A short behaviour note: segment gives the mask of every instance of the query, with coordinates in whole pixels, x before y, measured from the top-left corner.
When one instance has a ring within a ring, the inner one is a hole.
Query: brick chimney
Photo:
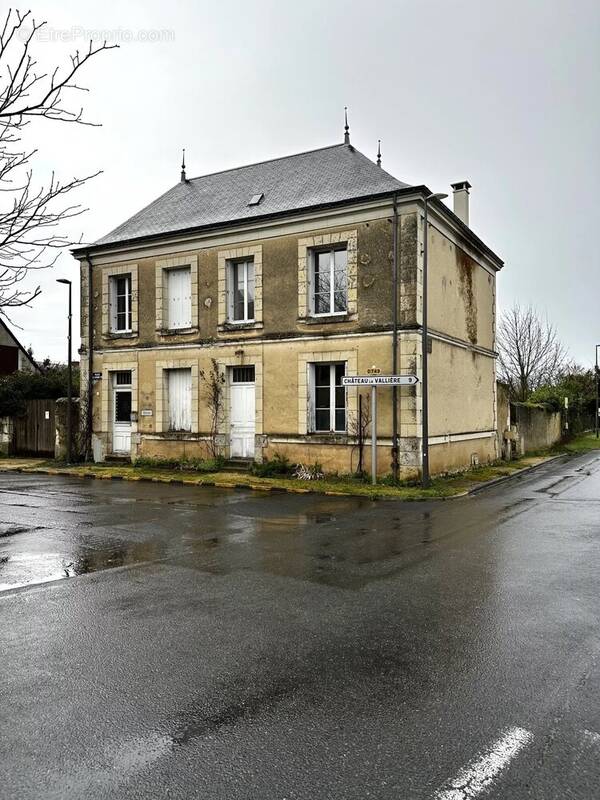
[[[453,196],[453,208],[454,212],[464,224],[469,225],[469,189],[471,188],[471,184],[467,180],[451,184],[454,193]]]

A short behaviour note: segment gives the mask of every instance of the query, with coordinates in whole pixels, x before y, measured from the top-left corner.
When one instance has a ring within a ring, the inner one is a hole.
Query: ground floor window
[[[167,388],[168,410],[169,430],[175,432],[188,432],[192,430],[192,406],[191,399],[192,377],[190,367],[180,369],[170,369],[166,371],[167,379]]]
[[[310,391],[311,427],[313,432],[337,432],[342,433],[346,431],[346,391],[342,384],[342,378],[345,374],[345,362],[331,363],[323,362],[310,365]]]
[[[249,366],[240,366],[232,368],[232,383],[240,383],[255,382],[255,367],[251,365]]]

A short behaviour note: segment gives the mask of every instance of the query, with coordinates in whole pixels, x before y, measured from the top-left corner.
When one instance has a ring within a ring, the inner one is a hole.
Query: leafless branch
[[[77,77],[84,65],[99,53],[117,46],[104,44],[95,47],[91,41],[86,52],[75,51],[65,67],[56,66],[50,73],[39,70],[33,51],[37,35],[46,23],[37,23],[29,11],[24,13],[10,9],[0,29],[0,310],[28,305],[40,294],[39,287],[31,291],[21,290],[18,286],[32,270],[52,267],[62,249],[76,243],[62,232],[64,223],[87,210],[67,197],[97,175],[99,171],[81,178],[74,177],[67,181],[60,181],[53,175],[44,183],[35,182],[32,164],[38,149],[27,150],[19,146],[25,126],[35,118],[82,124],[94,124],[84,119],[82,109],[72,110],[66,102],[71,91],[88,91],[77,83]]]
[[[525,308],[515,305],[502,316],[498,330],[499,372],[500,378],[508,384],[512,397],[525,402],[534,391],[542,385],[553,382],[560,374],[567,362],[567,351],[559,339],[555,328],[546,318],[541,318],[531,306]]]

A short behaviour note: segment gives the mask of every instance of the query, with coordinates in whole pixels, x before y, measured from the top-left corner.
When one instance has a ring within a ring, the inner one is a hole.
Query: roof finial
[[[381,166],[381,141],[382,140],[378,139],[378,145],[377,160],[377,164],[380,168]]]
[[[185,148],[183,148],[182,158],[181,171],[181,176],[180,178],[181,182],[186,182],[185,159]]]
[[[350,144],[349,126],[348,123],[347,106],[344,107],[345,115],[345,126],[344,131],[345,129],[344,138],[344,144]]]

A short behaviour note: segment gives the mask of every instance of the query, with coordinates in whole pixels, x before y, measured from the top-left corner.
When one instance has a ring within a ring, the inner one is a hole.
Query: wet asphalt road
[[[0,798],[78,798],[279,798],[373,798],[459,800],[474,798],[596,798],[600,796],[600,646],[598,577],[600,564],[600,455],[550,463],[527,476],[472,497],[446,502],[403,504],[335,498],[259,494],[241,491],[10,474],[0,474],[0,751],[2,755]],[[509,750],[510,737],[520,737],[520,747]]]

